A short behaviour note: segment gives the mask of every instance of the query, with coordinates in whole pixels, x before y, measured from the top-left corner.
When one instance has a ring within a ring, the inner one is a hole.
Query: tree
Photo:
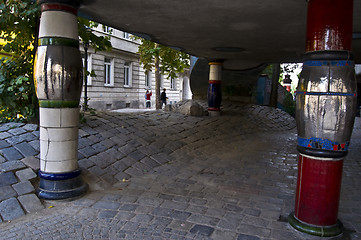
[[[6,44],[0,47],[5,52],[9,53],[13,56],[6,60],[1,58],[0,63],[0,122],[24,120],[29,120],[38,115],[38,102],[35,93],[34,81],[32,81],[33,73],[33,60],[36,48],[37,30],[40,13],[38,5],[34,2],[30,1],[2,0],[0,3],[0,27],[1,31],[0,36],[5,40]]]
[[[38,101],[35,92],[33,77],[33,61],[37,47],[37,41],[40,13],[40,8],[35,1],[28,0],[24,1],[16,0],[0,0],[0,37],[4,39],[7,44],[0,46],[0,50],[11,53],[12,57],[7,59],[0,59],[0,122],[13,121],[21,121],[26,122],[32,119],[38,119]],[[96,36],[90,29],[98,24],[85,19],[78,18],[79,36],[82,41],[87,41],[96,50],[107,50],[111,48],[110,39],[100,36]]]
[[[164,74],[167,75],[167,79],[176,78],[178,73],[182,72],[189,67],[189,55],[187,54],[170,48],[139,37],[133,37],[141,40],[141,44],[138,49],[138,54],[140,54],[140,63],[143,64],[146,73],[152,71],[153,67],[155,70],[156,100],[156,109],[160,109],[161,105],[159,97],[160,97],[160,74]]]

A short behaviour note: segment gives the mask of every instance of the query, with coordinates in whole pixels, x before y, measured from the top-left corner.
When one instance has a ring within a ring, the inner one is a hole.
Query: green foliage
[[[29,121],[38,116],[38,104],[35,92],[33,77],[33,62],[35,51],[35,42],[37,25],[40,13],[38,5],[34,2],[30,1],[6,0],[0,2],[0,11],[1,15],[0,20],[1,37],[7,42],[4,46],[0,46],[0,49],[11,54],[11,59],[2,59],[0,62],[0,122],[13,121]]]
[[[0,121],[22,121],[26,122],[38,117],[38,103],[35,91],[33,75],[33,61],[37,46],[37,38],[40,12],[40,8],[35,1],[27,0],[23,1],[17,0],[0,0],[0,37],[4,39],[7,43],[3,46],[0,45],[0,50],[5,51],[13,56],[9,59],[0,61]],[[108,37],[97,36],[90,30],[98,24],[83,18],[78,18],[79,35],[82,41],[87,43],[97,51],[107,50],[111,49],[111,44]],[[88,75],[94,76],[94,72],[87,72]]]
[[[286,91],[285,90],[286,94],[285,92],[285,97],[283,103],[285,112],[289,113],[291,116],[295,117],[296,106],[296,102],[293,99],[293,95],[290,93]]]
[[[78,17],[78,28],[79,36],[82,42],[86,44],[88,44],[96,50],[94,51],[110,51],[112,48],[109,36],[99,36],[95,35],[92,31],[92,28],[96,28],[99,24],[97,23],[84,18]]]
[[[281,64],[279,80],[279,83],[282,83],[285,75],[288,74],[290,74],[295,72],[297,68],[300,68],[300,64],[290,63],[286,63],[288,64]],[[268,75],[269,78],[272,79],[273,69],[273,64],[270,64],[263,70],[261,74],[265,74]]]
[[[160,70],[161,74],[166,74],[168,79],[177,77],[177,73],[180,73],[184,71],[184,69],[189,67],[189,55],[187,54],[159,44],[156,48],[156,43],[137,37],[133,37],[141,40],[141,44],[138,49],[138,54],[140,54],[140,61],[146,71],[146,72],[151,71],[154,67],[154,61],[155,57],[159,56],[160,64]]]
[[[35,94],[34,84],[32,80],[29,79],[29,77],[22,75],[17,75],[15,71],[13,70],[17,68],[17,62],[10,60],[3,62],[0,66],[0,122],[19,121],[23,122],[27,122],[32,120],[37,117],[38,113],[38,101]]]

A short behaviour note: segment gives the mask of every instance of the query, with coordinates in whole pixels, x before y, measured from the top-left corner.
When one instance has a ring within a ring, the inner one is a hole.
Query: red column
[[[289,223],[296,229],[309,234],[326,237],[342,234],[342,223],[337,219],[339,203],[343,161],[346,156],[352,131],[356,107],[356,82],[351,50],[353,0],[310,0],[308,4],[306,51],[303,68],[296,94],[297,107],[296,112],[298,135],[298,148],[299,153],[298,175],[295,206],[295,211],[289,215]]]

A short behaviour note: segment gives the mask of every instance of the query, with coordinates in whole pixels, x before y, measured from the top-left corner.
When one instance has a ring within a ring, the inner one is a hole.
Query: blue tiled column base
[[[44,173],[39,170],[40,184],[39,182],[38,196],[43,199],[54,200],[66,199],[78,197],[83,195],[87,192],[88,188],[88,184],[83,181],[79,170],[72,172],[68,173],[56,174]]]

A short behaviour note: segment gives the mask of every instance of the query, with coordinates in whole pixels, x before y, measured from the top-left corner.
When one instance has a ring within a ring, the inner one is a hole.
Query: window
[[[90,74],[92,70],[92,56],[89,52],[88,54],[87,61],[88,61],[87,68],[87,70],[89,73]],[[82,58],[84,73],[84,77],[85,75],[85,54],[83,53],[81,54]],[[89,74],[87,77],[87,85],[92,85],[92,78]]]
[[[176,79],[173,78],[173,76],[170,80],[171,82],[170,87],[171,89],[176,90]]]
[[[151,88],[152,82],[152,73],[151,71],[147,71],[145,74],[145,87],[150,88]]]
[[[127,87],[131,87],[132,83],[132,74],[131,63],[129,62],[125,62],[124,65],[124,86]]]
[[[164,87],[164,77],[161,73],[160,78],[160,89],[163,89]]]
[[[113,30],[111,27],[104,25],[103,26],[103,32],[110,34],[112,34]]]
[[[130,39],[130,34],[126,32],[123,32],[123,38],[128,39]]]
[[[109,58],[105,58],[104,61],[104,86],[113,86],[114,84],[114,67],[113,60]]]

